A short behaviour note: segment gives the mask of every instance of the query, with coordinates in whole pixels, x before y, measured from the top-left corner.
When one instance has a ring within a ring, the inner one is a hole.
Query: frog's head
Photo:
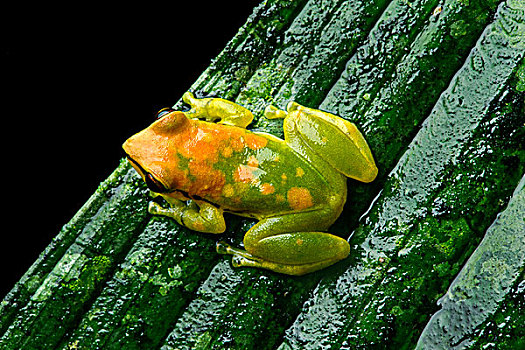
[[[173,160],[177,157],[176,148],[173,144],[175,138],[187,126],[189,121],[183,112],[177,111],[165,111],[161,110],[158,115],[159,119],[147,128],[134,135],[125,141],[123,148],[126,154],[128,160],[134,168],[142,177],[151,191],[159,193],[163,193],[170,192],[178,187],[174,182],[177,177],[175,173],[174,164],[177,164]]]

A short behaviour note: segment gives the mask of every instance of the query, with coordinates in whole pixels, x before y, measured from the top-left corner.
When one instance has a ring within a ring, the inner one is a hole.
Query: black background
[[[127,3],[121,8],[101,6],[83,6],[79,3],[71,3],[71,7],[20,7],[1,10],[1,95],[0,103],[1,113],[2,215],[0,261],[1,266],[0,299],[4,296],[36,259],[64,224],[68,222],[104,179],[117,167],[122,156],[121,145],[126,138],[150,124],[159,108],[173,105],[199,76],[233,36],[260,1],[228,2],[206,1],[173,3],[168,6],[147,5],[143,2]]]

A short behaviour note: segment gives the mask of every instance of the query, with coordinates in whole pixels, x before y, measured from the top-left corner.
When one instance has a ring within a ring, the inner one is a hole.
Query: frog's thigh
[[[308,144],[334,168],[348,177],[356,179],[360,181],[367,182],[374,180],[377,174],[377,168],[371,152],[366,141],[355,125],[335,115],[317,110],[301,106],[295,103],[290,103],[288,107],[288,114],[291,116],[285,120],[284,129],[290,139],[298,139]]]
[[[330,261],[326,266],[344,258],[348,255],[350,248],[347,241],[337,236],[324,232],[313,231],[327,229],[330,223],[318,225],[312,224],[318,220],[316,213],[310,217],[305,217],[305,213],[297,213],[262,220],[247,232],[244,239],[245,248],[251,254],[263,260],[279,264],[294,265],[299,265]],[[323,210],[317,213],[325,213]]]
[[[249,252],[254,255],[268,261],[281,264],[294,265],[308,264],[325,261],[337,261],[346,258],[350,249],[347,241],[339,237],[323,232],[296,232],[290,233],[280,234],[266,238],[258,242]]]
[[[202,118],[208,121],[223,124],[237,126],[244,128],[252,122],[253,118],[253,114],[247,109],[237,104],[227,100],[219,98],[206,98],[198,99],[190,92],[186,92],[183,96],[183,100],[193,108],[189,112],[184,112],[190,118]]]

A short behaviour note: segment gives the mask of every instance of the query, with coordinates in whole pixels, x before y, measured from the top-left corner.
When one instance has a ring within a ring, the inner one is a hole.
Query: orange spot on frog
[[[251,155],[248,159],[247,165],[253,167],[258,167],[259,163],[259,162],[255,156]]]
[[[299,187],[293,187],[288,190],[287,195],[287,199],[289,204],[292,209],[297,210],[303,210],[309,208],[313,206],[313,199],[310,192],[307,188]]]
[[[284,186],[286,184],[287,180],[287,176],[284,172],[281,176],[281,185]]]
[[[273,185],[269,183],[264,183],[260,185],[260,189],[262,194],[264,195],[268,195],[274,193],[275,191],[275,189]]]

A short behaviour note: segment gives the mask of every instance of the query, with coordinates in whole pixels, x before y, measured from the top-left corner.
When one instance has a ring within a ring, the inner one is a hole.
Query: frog
[[[145,182],[154,198],[149,202],[148,210],[151,214],[169,217],[190,230],[218,235],[226,230],[225,213],[255,219],[256,223],[244,233],[243,250],[220,241],[216,245],[216,252],[231,255],[233,267],[255,267],[289,275],[304,275],[327,267],[347,257],[351,248],[347,240],[328,232],[330,227],[342,213],[347,197],[347,178],[367,183],[375,179],[378,172],[372,153],[364,137],[354,124],[332,113],[303,106],[291,100],[283,111],[270,103],[263,111],[266,119],[282,119],[283,137],[247,129],[255,116],[250,110],[231,101],[217,97],[197,97],[190,91],[182,95],[187,108],[183,111],[167,108],[158,112],[156,120],[148,127],[127,139],[122,146],[128,160]]]

